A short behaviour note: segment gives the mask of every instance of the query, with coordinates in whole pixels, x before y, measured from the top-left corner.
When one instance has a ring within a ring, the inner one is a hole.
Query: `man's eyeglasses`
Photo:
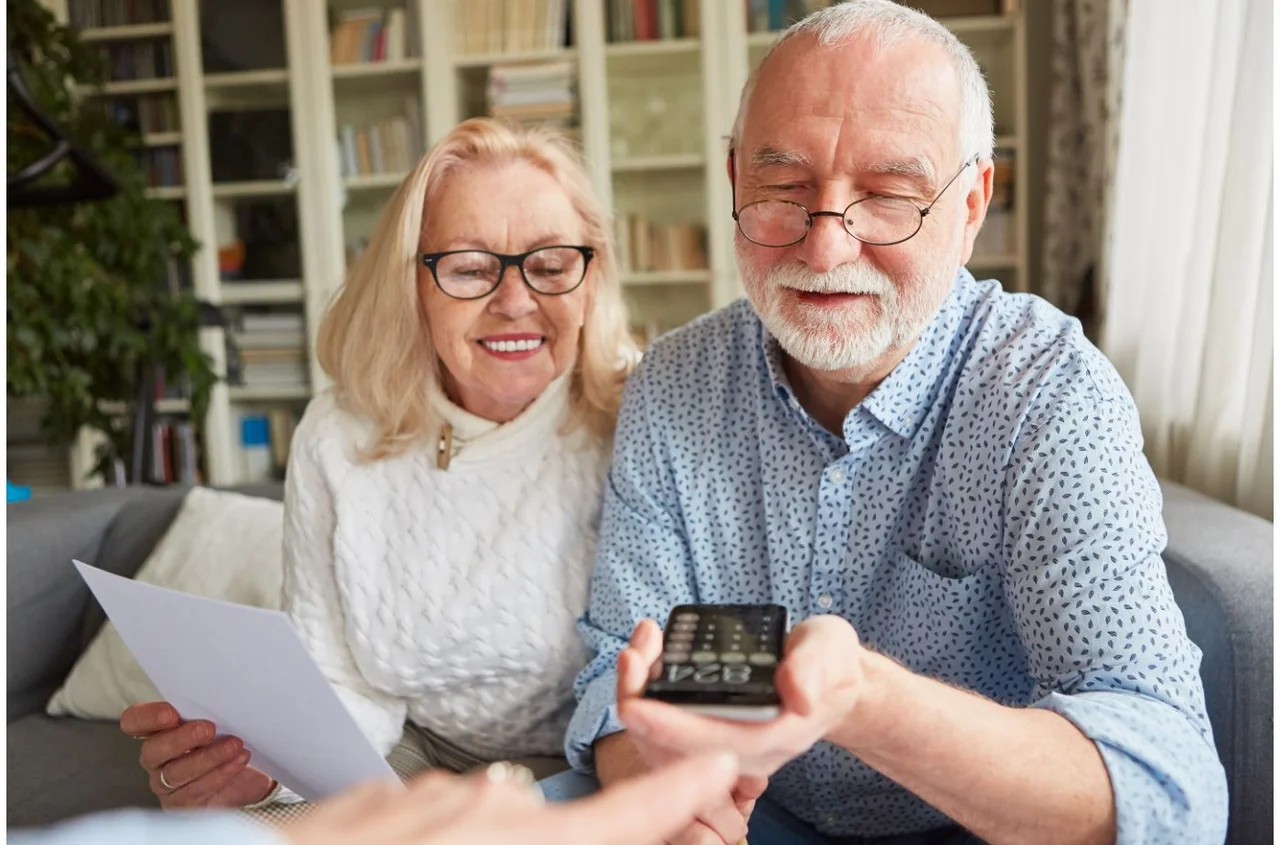
[[[420,254],[420,261],[431,270],[435,283],[443,293],[455,299],[468,300],[484,298],[497,289],[508,266],[517,266],[525,284],[536,293],[551,296],[565,295],[579,287],[585,278],[588,266],[595,253],[594,248],[586,246],[555,245],[543,247],[519,254],[501,254],[483,250],[460,250]]]
[[[929,204],[923,208],[908,200],[894,197],[872,196],[854,201],[842,211],[811,211],[801,204],[785,200],[766,200],[750,203],[732,213],[738,229],[746,239],[760,246],[783,248],[802,242],[811,229],[814,218],[826,216],[840,218],[847,232],[856,239],[869,245],[884,246],[899,244],[915,236],[934,205],[965,169],[979,160],[977,154],[966,161]],[[736,210],[736,182],[733,188],[733,203]]]

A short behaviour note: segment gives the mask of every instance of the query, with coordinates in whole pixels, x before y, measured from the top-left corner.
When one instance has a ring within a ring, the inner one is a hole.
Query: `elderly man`
[[[1166,539],[1158,484],[1145,460],[1134,403],[1108,361],[1083,337],[1078,324],[1035,297],[1006,293],[964,271],[991,195],[993,134],[990,98],[972,55],[937,21],[886,0],[853,0],[810,16],[783,34],[745,89],[727,157],[737,226],[736,254],[748,297],[656,342],[629,386],[621,415],[584,635],[598,655],[578,679],[579,705],[565,746],[573,765],[608,784],[673,757],[713,747],[738,751],[746,774],[735,790],[672,843],[736,842],[766,777],[769,789],[751,819],[750,845],[778,842],[1068,842],[1221,842],[1226,824],[1226,778],[1214,750],[1198,672],[1200,652],[1188,639],[1159,557]],[[765,725],[723,722],[636,697],[661,639],[654,622],[684,602],[784,604],[796,621],[778,677],[784,714]]]

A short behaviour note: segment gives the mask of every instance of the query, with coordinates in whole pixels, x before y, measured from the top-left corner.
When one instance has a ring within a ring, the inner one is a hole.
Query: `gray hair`
[[[929,16],[890,0],[847,0],[813,13],[792,25],[773,42],[761,63],[752,72],[743,88],[730,139],[731,146],[737,147],[740,141],[748,101],[755,86],[760,69],[783,43],[802,35],[814,35],[822,47],[839,45],[865,34],[874,39],[876,46],[882,49],[912,38],[934,43],[942,47],[955,67],[961,85],[961,105],[958,155],[964,159],[975,154],[987,159],[992,158],[994,147],[994,122],[991,95],[980,68],[969,48],[941,23]]]

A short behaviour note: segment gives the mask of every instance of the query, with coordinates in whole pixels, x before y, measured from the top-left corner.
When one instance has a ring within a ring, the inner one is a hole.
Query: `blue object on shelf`
[[[242,419],[241,426],[241,441],[243,446],[269,446],[269,433],[268,418],[264,416],[247,416]]]
[[[7,502],[25,501],[31,498],[31,488],[28,486],[21,486],[13,484],[12,482],[6,481],[7,485]]]

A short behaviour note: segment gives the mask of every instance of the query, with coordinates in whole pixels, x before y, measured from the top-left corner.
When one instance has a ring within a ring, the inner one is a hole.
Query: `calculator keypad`
[[[773,676],[778,660],[774,650],[780,642],[786,615],[771,607],[725,607],[723,613],[717,613],[715,608],[702,612],[682,610],[671,617],[664,634],[663,669],[652,685],[659,690],[711,691],[716,690],[743,693],[772,693]]]

